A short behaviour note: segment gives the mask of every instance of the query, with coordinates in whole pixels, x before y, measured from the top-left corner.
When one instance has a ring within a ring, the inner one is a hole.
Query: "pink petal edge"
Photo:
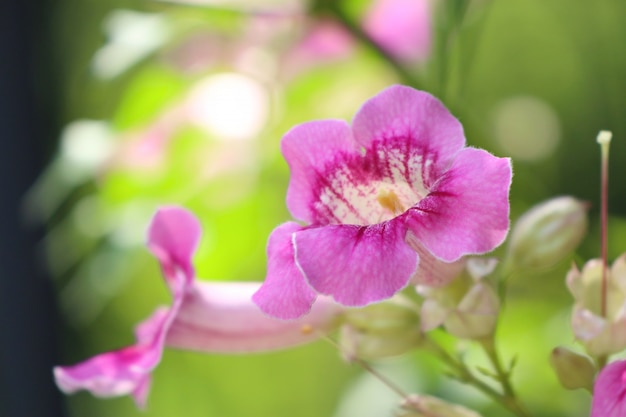
[[[512,175],[511,164],[509,158],[498,158],[483,150],[471,148],[466,148],[458,154],[451,167],[434,186],[429,195],[409,210],[407,222],[410,230],[429,252],[439,259],[449,263],[455,261],[466,255],[487,253],[502,243],[508,233],[509,223],[509,208],[508,195]]]
[[[319,197],[314,194],[317,187],[317,182],[324,176],[326,165],[343,154],[350,154],[358,152],[358,147],[352,138],[350,127],[345,121],[333,120],[324,120],[304,123],[294,127],[285,134],[281,142],[281,151],[290,168],[291,173],[287,196],[287,207],[294,218],[305,222],[312,223],[315,217],[311,209],[312,204]]]
[[[260,309],[270,316],[287,320],[295,319],[303,316],[309,312],[316,298],[316,294],[308,285],[300,268],[296,265],[293,238],[294,233],[303,228],[298,223],[288,222],[276,227],[268,239],[267,252],[268,261],[266,278],[259,290],[251,298]]]
[[[423,154],[429,156],[433,163],[431,168],[433,177],[439,177],[449,166],[453,158],[463,147],[466,141],[462,125],[438,99],[426,92],[417,90],[403,85],[394,85],[384,90],[364,103],[355,116],[352,125],[352,131],[356,142],[367,149],[377,140],[404,139],[413,148],[421,149]]]

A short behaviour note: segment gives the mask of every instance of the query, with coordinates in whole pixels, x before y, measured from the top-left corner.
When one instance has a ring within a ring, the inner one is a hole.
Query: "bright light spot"
[[[232,73],[226,73],[209,77],[199,83],[191,92],[187,103],[188,115],[191,122],[204,129],[216,135],[218,139],[235,140],[249,139],[258,134],[265,124],[268,116],[268,92],[256,81],[243,75]]]
[[[73,171],[87,172],[91,173],[98,169],[112,154],[114,147],[114,134],[110,127],[106,122],[93,120],[78,120],[67,125],[62,133],[61,142],[61,156],[66,162],[70,164]]]
[[[111,79],[121,74],[164,44],[170,36],[170,29],[166,18],[158,14],[143,13],[127,10],[113,10],[105,21],[105,29],[108,39],[108,43],[98,50],[92,59],[92,68],[96,76],[105,79]]]
[[[557,148],[561,135],[561,130],[558,117],[553,108],[544,101],[538,98],[529,96],[519,96],[502,101],[496,108],[494,114],[494,126],[495,138],[504,154],[520,160],[533,161],[549,157]]]

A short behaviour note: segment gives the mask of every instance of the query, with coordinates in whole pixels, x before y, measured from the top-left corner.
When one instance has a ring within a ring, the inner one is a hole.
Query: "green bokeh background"
[[[61,161],[53,162],[36,189],[35,205],[48,224],[47,251],[64,323],[62,342],[64,364],[132,343],[132,328],[158,305],[170,302],[156,263],[139,242],[152,213],[161,204],[183,204],[200,217],[205,234],[195,260],[199,277],[210,280],[263,280],[266,238],[274,226],[291,218],[283,202],[290,174],[278,147],[281,136],[294,124],[320,118],[350,119],[364,101],[388,85],[405,81],[367,44],[357,43],[352,53],[343,59],[318,63],[292,77],[264,81],[272,95],[269,121],[248,146],[255,166],[204,180],[198,174],[227,144],[196,128],[179,128],[170,144],[164,168],[157,173],[115,168],[74,184],[61,179]],[[626,249],[626,182],[622,181],[626,157],[626,25],[626,3],[618,0],[498,0],[438,1],[436,5],[434,50],[429,60],[411,70],[418,86],[440,97],[464,125],[469,145],[509,157],[495,129],[498,107],[506,100],[524,95],[540,101],[559,125],[555,150],[538,159],[513,158],[514,180],[510,196],[513,220],[530,206],[555,195],[569,194],[592,203],[590,233],[574,257],[579,263],[599,253],[598,211],[599,189],[599,151],[594,139],[600,129],[612,130],[615,138],[611,152],[610,238],[609,255],[612,260]],[[245,14],[216,7],[194,7],[156,2],[111,0],[96,2],[59,0],[49,20],[55,59],[49,69],[58,82],[60,124],[80,119],[108,120],[115,131],[124,133],[150,125],[166,109],[181,99],[202,76],[234,70],[226,59],[191,74],[178,71],[168,61],[168,54],[195,32],[209,31],[226,44],[241,37],[250,22]],[[368,394],[361,370],[343,362],[335,348],[324,341],[288,351],[246,356],[211,355],[167,350],[155,373],[147,411],[139,412],[129,398],[99,400],[84,392],[66,397],[72,416],[249,417],[392,416],[391,408],[381,414],[375,405],[389,400],[387,388],[380,384],[375,395]],[[518,357],[514,380],[532,412],[539,417],[587,416],[590,396],[583,391],[569,392],[560,389],[546,358],[556,344],[574,345],[568,322],[571,299],[563,284],[569,259],[550,271],[513,276],[498,335],[504,358]],[[99,80],[89,72],[91,56],[106,42],[100,24],[112,10],[120,8],[162,14],[175,28],[168,43],[113,80]],[[493,417],[509,415],[473,391],[441,376],[443,368],[429,355],[420,352],[378,365],[407,387],[467,404]],[[288,35],[265,47],[275,60],[304,29],[294,25]],[[351,18],[357,20],[368,5],[368,1],[344,1]],[[532,118],[522,119],[520,130],[532,134],[544,126]],[[121,228],[137,238],[121,246],[114,236]],[[460,346],[472,360],[485,361],[470,343]],[[460,25],[454,11],[467,4],[468,8]]]

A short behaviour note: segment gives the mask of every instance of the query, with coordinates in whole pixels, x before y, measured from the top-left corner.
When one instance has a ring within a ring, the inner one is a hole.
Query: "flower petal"
[[[313,341],[333,327],[336,315],[344,309],[327,297],[319,297],[313,305],[309,314],[297,320],[286,321],[272,318],[263,313],[252,301],[252,296],[260,287],[260,283],[246,282],[239,283],[199,282],[185,299],[183,307],[167,334],[167,345],[177,348],[224,353],[245,353],[281,349]]]
[[[183,208],[172,206],[160,208],[154,217],[148,231],[148,247],[162,265],[165,275],[171,280],[175,271],[174,267],[180,268],[187,277],[194,277],[194,271],[191,261],[198,244],[201,234],[201,226],[193,214]]]
[[[419,266],[416,272],[411,278],[411,284],[432,287],[442,287],[449,283],[461,274],[467,262],[464,257],[454,262],[444,262],[434,257],[417,239],[412,232],[407,232],[406,241],[419,256]]]
[[[483,150],[468,148],[459,153],[450,168],[434,186],[429,194],[408,212],[408,224],[411,231],[420,242],[436,257],[447,262],[454,261],[465,255],[486,253],[494,249],[505,239],[509,225],[509,211],[508,194],[512,173],[509,158],[497,158]]]
[[[415,271],[418,263],[418,256],[405,242],[406,228],[401,219],[396,219],[371,226],[335,225],[304,229],[295,233],[296,260],[311,286],[321,294],[330,295],[341,304],[349,306],[361,306],[388,298],[403,288]]]
[[[179,302],[171,310],[159,309],[149,318],[138,326],[138,339],[135,345],[104,353],[72,366],[54,367],[54,375],[58,386],[66,393],[71,393],[82,389],[87,390],[99,397],[110,397],[131,394],[139,408],[144,408],[150,384],[150,373],[160,361],[163,349],[165,333],[180,306]]]
[[[292,222],[287,222],[274,229],[269,238],[267,249],[268,262],[266,279],[260,289],[254,293],[252,298],[262,311],[271,316],[283,319],[295,319],[304,315],[310,311],[316,296],[306,282],[302,272],[296,264],[294,246],[292,241],[294,232],[303,229],[299,224]]]
[[[91,391],[94,395],[105,397],[131,394],[140,408],[145,406],[150,384],[150,373],[160,362],[167,332],[180,309],[185,295],[194,281],[193,275],[187,275],[194,270],[191,262],[200,234],[200,227],[198,222],[190,212],[178,207],[167,207],[159,210],[153,218],[149,230],[148,245],[160,262],[173,295],[172,308],[158,308],[149,319],[137,326],[136,333],[137,344],[114,351],[101,354],[76,365],[64,367],[55,367],[54,372],[58,386],[64,391],[69,393],[82,389]]]
[[[614,362],[606,366],[600,373],[595,381],[594,388],[593,399],[591,409],[591,417],[621,417],[626,416],[626,360]]]
[[[461,150],[465,143],[465,138],[462,126],[458,120],[449,112],[441,102],[428,93],[404,86],[396,85],[384,90],[366,102],[354,117],[352,129],[356,142],[368,149],[375,141],[402,141],[406,147],[407,155],[417,148],[417,153],[421,154],[425,172],[424,183],[427,187],[448,168],[455,154]]]
[[[314,222],[316,216],[313,207],[318,198],[316,194],[320,181],[324,181],[326,165],[338,158],[342,158],[344,154],[350,154],[358,152],[358,148],[352,137],[350,128],[346,122],[335,120],[324,120],[305,123],[296,126],[286,133],[281,143],[281,150],[291,170],[291,175],[287,195],[287,206],[294,218],[310,223]]]

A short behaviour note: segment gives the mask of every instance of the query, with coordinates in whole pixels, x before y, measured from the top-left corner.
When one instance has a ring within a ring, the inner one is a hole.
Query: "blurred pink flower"
[[[423,285],[443,285],[459,271],[458,265],[450,264],[465,255],[487,253],[504,241],[509,225],[508,195],[511,179],[511,164],[508,158],[497,158],[485,151],[466,147],[462,126],[437,99],[427,93],[403,86],[392,86],[367,101],[357,113],[351,126],[340,120],[324,120],[305,123],[292,128],[283,138],[280,148],[292,171],[287,196],[287,205],[292,215],[309,225],[288,222],[275,229],[268,242],[268,268],[265,283],[252,299],[268,314],[283,319],[292,319],[307,314],[318,294],[329,295],[345,306],[362,306],[388,298],[406,286],[411,278]],[[427,261],[418,269],[421,258]]]
[[[621,417],[626,416],[626,360],[620,360],[612,363],[606,366],[599,374],[595,381],[591,411],[591,417]]]
[[[363,21],[363,28],[381,47],[397,58],[406,61],[423,61],[429,56],[431,45],[431,16],[429,0],[375,0]]]
[[[164,346],[216,353],[236,353],[255,352],[280,349],[312,341],[330,328],[341,308],[328,299],[319,301],[309,315],[297,321],[287,322],[273,319],[263,314],[251,300],[251,296],[259,287],[258,283],[197,282],[191,260],[197,246],[201,232],[200,225],[193,215],[178,207],[161,208],[154,217],[148,233],[148,247],[160,262],[165,279],[173,294],[172,307],[160,307],[146,320],[136,327],[136,344],[117,350],[101,354],[73,366],[55,367],[54,373],[58,386],[68,394],[82,389],[91,391],[95,396],[108,397],[130,394],[141,409],[145,406],[149,390],[152,370],[159,364]]]
[[[161,113],[148,125],[142,129],[125,133],[119,139],[116,151],[103,168],[103,172],[119,169],[127,169],[152,171],[161,169],[167,157],[168,147],[172,139],[184,120],[184,114],[179,106],[172,106]]]
[[[382,48],[395,58],[408,63],[421,62],[426,60],[430,54],[432,39],[430,0],[375,0],[366,13],[361,24],[364,32],[368,35]],[[285,61],[282,65],[288,76],[295,74],[320,62],[331,62],[347,58],[353,50],[356,42],[350,31],[338,22],[328,19],[315,19],[317,20],[302,23],[308,26],[303,36],[285,56]]]
[[[304,25],[308,23],[308,27],[300,40],[295,43],[285,56],[281,66],[283,71],[289,76],[296,74],[319,63],[327,63],[344,59],[352,52],[355,43],[353,37],[345,28],[335,21],[327,19],[318,19],[314,21],[303,21]]]

